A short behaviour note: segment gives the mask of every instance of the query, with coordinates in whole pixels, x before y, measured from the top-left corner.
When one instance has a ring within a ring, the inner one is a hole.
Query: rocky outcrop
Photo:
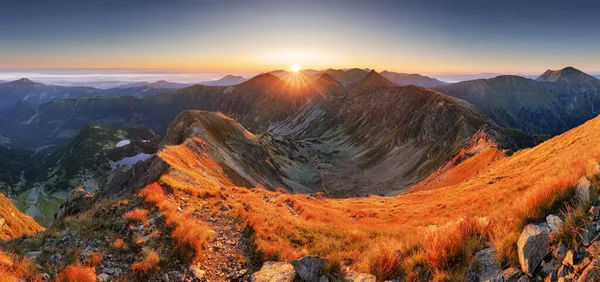
[[[290,262],[294,267],[297,273],[303,280],[308,281],[318,281],[323,275],[323,269],[325,268],[327,261],[326,259],[316,256],[306,256],[298,260],[293,260]]]
[[[288,282],[297,281],[297,274],[292,264],[283,262],[265,262],[260,270],[256,272],[252,275],[251,282]]]
[[[521,266],[522,271],[531,276],[544,258],[549,245],[549,234],[545,225],[540,225],[530,224],[526,226],[521,234],[517,244],[519,261]]]
[[[590,200],[591,196],[591,192],[590,188],[591,186],[591,182],[585,177],[581,177],[583,178],[580,178],[577,184],[575,191],[575,196],[579,203],[579,204],[583,204]]]

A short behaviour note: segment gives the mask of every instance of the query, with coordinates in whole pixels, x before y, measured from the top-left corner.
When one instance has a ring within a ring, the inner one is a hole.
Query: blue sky
[[[3,0],[0,6],[0,69],[23,68],[77,68],[171,70],[231,72],[256,72],[287,68],[295,62],[305,68],[335,68],[364,67],[385,70],[431,74],[478,73],[484,72],[505,73],[540,73],[547,69],[556,69],[571,65],[588,72],[600,72],[600,5],[594,1],[497,1],[493,0],[473,1],[197,1],[188,0],[82,1],[59,0],[53,1]]]

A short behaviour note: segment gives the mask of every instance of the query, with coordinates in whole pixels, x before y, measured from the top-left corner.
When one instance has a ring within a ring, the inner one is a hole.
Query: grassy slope
[[[219,202],[224,201],[233,208],[233,214],[254,230],[253,236],[256,247],[264,256],[284,260],[295,258],[307,253],[349,259],[359,268],[368,271],[378,256],[378,249],[412,249],[412,264],[425,264],[418,254],[429,254],[429,261],[436,257],[427,248],[431,239],[427,230],[433,229],[430,225],[443,226],[462,218],[487,217],[505,227],[495,236],[510,236],[528,220],[534,220],[544,215],[544,210],[569,193],[576,180],[600,160],[600,137],[597,133],[600,126],[600,118],[596,118],[579,127],[552,139],[532,149],[521,151],[512,156],[499,160],[490,168],[465,181],[445,187],[415,192],[395,197],[372,197],[348,199],[331,199],[307,195],[292,195],[258,189],[247,190],[233,187],[219,164],[212,160],[209,153],[200,155],[195,154],[184,145],[167,147],[158,155],[172,167],[167,173],[161,177],[161,182],[175,189],[204,197],[215,197],[220,194]],[[459,238],[469,237],[461,232]],[[195,142],[204,142],[199,138]]]

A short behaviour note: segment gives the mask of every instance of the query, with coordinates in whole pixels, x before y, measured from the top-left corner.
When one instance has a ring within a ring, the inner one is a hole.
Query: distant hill
[[[247,80],[247,79],[241,76],[227,75],[222,78],[217,80],[201,82],[200,84],[208,86],[227,86],[236,85],[241,83]]]
[[[177,83],[176,83],[163,80],[160,80],[153,83],[145,82],[137,82],[125,84],[119,86],[114,88],[135,88],[147,86],[148,87],[160,89],[177,89],[184,88],[192,85],[191,84]]]
[[[433,78],[416,74],[399,73],[393,72],[384,71],[380,74],[389,80],[400,86],[415,85],[424,87],[429,88],[443,85],[448,83]]]
[[[432,88],[435,90],[464,100],[472,104],[501,126],[518,129],[529,133],[555,135],[577,126],[594,117],[600,113],[600,80],[573,68],[569,67],[558,71],[547,71],[535,80],[517,76],[504,75],[489,79],[482,79],[451,84]]]

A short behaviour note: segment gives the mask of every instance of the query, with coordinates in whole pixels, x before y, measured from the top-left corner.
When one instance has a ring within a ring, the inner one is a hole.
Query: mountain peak
[[[354,84],[363,87],[391,87],[396,86],[396,84],[392,82],[374,70],[371,70],[364,78]]]
[[[283,82],[280,78],[270,73],[262,73],[240,84],[240,86],[245,86],[249,87],[258,86],[269,86],[277,84]]]
[[[597,81],[597,79],[592,76],[585,73],[573,67],[569,66],[559,70],[550,70],[550,69],[546,71],[535,80],[541,81],[552,82],[575,83],[584,83],[588,82]]]
[[[37,83],[27,78],[22,78],[11,82],[12,84],[19,85],[26,85],[37,84]]]

